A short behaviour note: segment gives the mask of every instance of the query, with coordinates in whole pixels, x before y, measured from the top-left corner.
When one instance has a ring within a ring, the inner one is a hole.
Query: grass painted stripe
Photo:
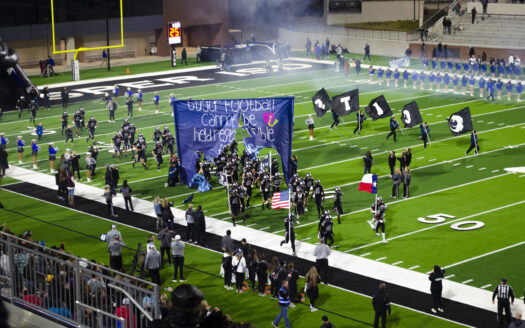
[[[462,284],[467,284],[473,281],[473,279],[470,279],[463,281]]]
[[[410,267],[409,270],[413,270],[416,269],[420,267],[420,265],[415,265],[417,266]]]

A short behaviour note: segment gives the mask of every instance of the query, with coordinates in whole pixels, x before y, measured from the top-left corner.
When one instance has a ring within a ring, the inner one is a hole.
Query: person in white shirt
[[[241,249],[237,249],[235,255],[232,260],[232,266],[234,270],[233,270],[235,274],[236,288],[236,292],[241,293],[244,291],[242,290],[244,277],[247,267],[245,258],[243,257],[243,253]]]

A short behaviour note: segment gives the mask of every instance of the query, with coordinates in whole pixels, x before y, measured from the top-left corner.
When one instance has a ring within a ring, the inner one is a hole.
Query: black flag
[[[359,110],[359,92],[357,88],[353,90],[337,96],[333,97],[332,102],[333,109],[338,116],[343,116]]]
[[[366,108],[367,113],[373,120],[374,121],[378,119],[387,117],[392,116],[392,112],[384,96],[382,94],[381,96],[374,98],[369,104]]]
[[[322,117],[326,112],[332,108],[332,103],[329,96],[324,88],[323,88],[317,92],[312,98],[313,104],[314,109],[317,115],[317,117]]]
[[[457,112],[452,114],[448,119],[449,129],[450,127],[451,132],[455,137],[462,134],[473,130],[473,126],[469,107],[467,107]]]
[[[401,120],[404,124],[404,128],[411,128],[423,122],[419,109],[416,102],[412,101],[411,103],[407,104],[403,107]]]

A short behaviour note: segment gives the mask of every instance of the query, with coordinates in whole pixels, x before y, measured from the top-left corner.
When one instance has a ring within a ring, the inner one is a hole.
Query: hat
[[[328,321],[328,317],[325,315],[322,316],[322,321]]]
[[[117,227],[114,223],[112,226],[112,229],[116,229]]]
[[[235,253],[238,255],[242,255],[243,253],[243,251],[239,248],[237,249],[236,249]]]
[[[122,300],[122,304],[125,305],[129,305],[130,301],[129,298],[125,298]]]
[[[181,238],[180,235],[176,235],[175,238],[176,241],[180,241]]]
[[[194,286],[189,284],[182,284],[173,290],[171,294],[172,296],[172,302],[175,307],[182,309],[189,309],[194,308],[199,305],[204,298],[204,296],[201,291]]]

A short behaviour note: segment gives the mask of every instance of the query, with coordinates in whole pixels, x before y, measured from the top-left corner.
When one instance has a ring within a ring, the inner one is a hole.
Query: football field
[[[507,173],[504,168],[525,166],[525,102],[506,101],[506,94],[494,103],[487,103],[476,88],[474,95],[430,91],[427,83],[424,90],[414,89],[411,82],[407,88],[368,83],[368,74],[344,76],[330,69],[291,72],[282,76],[278,74],[239,81],[215,83],[158,92],[161,98],[160,113],[156,114],[151,102],[146,102],[143,111],[134,110],[134,117],[129,119],[148,140],[149,169],[133,168],[131,154],[113,159],[111,140],[127,116],[123,97],[118,98],[117,123],[107,121],[107,110],[101,99],[71,103],[68,109],[70,117],[82,106],[88,118],[93,115],[100,122],[95,135],[100,150],[96,178],[90,184],[97,187],[104,186],[104,163],[110,163],[119,166],[121,181],[127,179],[136,197],[151,201],[155,196],[166,197],[180,209],[186,208],[182,201],[194,192],[194,205],[202,205],[206,215],[217,219],[231,220],[228,210],[226,190],[214,176],[211,192],[200,193],[185,186],[164,187],[167,177],[167,163],[158,172],[151,156],[151,134],[156,126],[174,128],[168,94],[173,92],[178,99],[217,99],[295,96],[293,150],[299,161],[299,173],[302,177],[308,172],[330,192],[339,185],[344,193],[342,223],[334,226],[336,250],[423,273],[429,272],[436,263],[447,269],[445,276],[453,281],[492,291],[502,276],[506,277],[520,298],[525,287],[525,269],[521,264],[525,241],[521,230],[525,203],[525,175]],[[361,135],[353,134],[356,124],[355,114],[342,117],[339,129],[329,129],[332,119],[330,113],[315,119],[315,139],[310,142],[305,118],[313,112],[311,98],[323,86],[331,97],[358,87],[360,104],[363,108],[374,98],[383,94],[397,117],[404,105],[414,100],[418,103],[424,121],[429,122],[431,143],[424,150],[419,128],[405,129],[397,134],[397,142],[385,138],[390,131],[388,119],[365,121]],[[59,155],[66,147],[82,154],[81,167],[85,168],[84,155],[88,148],[86,131],[71,144],[64,145],[60,127],[61,106],[54,106],[51,110],[39,109],[37,122],[42,122],[46,132],[39,144],[41,148],[37,171],[49,173],[47,144],[53,142],[60,148]],[[373,173],[379,175],[378,192],[388,206],[385,218],[388,244],[383,244],[366,222],[371,216],[369,210],[375,196],[357,190],[363,171],[362,153],[371,151],[374,157]],[[34,128],[26,111],[20,121],[15,112],[7,112],[0,123],[0,129],[9,139],[8,149],[10,165],[17,165],[16,136],[23,136],[26,146],[22,167],[32,169],[30,145]],[[399,156],[408,146],[412,152],[410,198],[391,198],[392,181],[389,177],[388,155],[392,149]],[[284,235],[282,222],[287,213],[283,210],[262,210],[260,192],[254,191],[246,225],[253,229]],[[469,135],[452,136],[445,118],[466,106],[470,107],[474,127],[479,133],[480,154],[464,156],[471,140]],[[309,243],[317,242],[317,209],[311,201],[308,210],[295,228],[296,239]],[[324,209],[333,209],[333,199],[325,199]],[[239,132],[237,136],[241,152],[243,133]],[[154,94],[149,92],[144,98],[148,101]],[[265,148],[260,155],[268,154]]]

